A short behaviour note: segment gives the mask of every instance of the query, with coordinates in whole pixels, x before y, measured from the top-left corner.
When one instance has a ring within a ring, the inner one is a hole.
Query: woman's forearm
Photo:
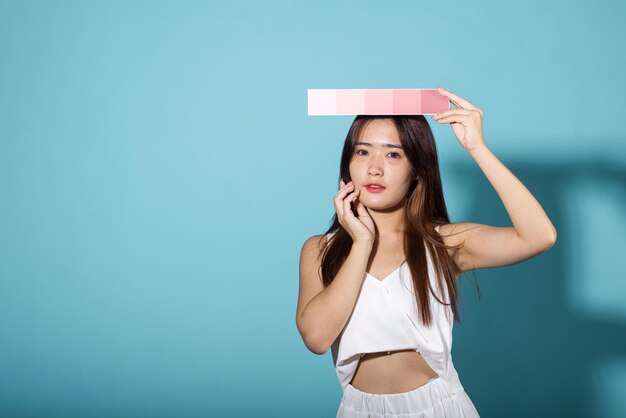
[[[503,203],[515,230],[520,238],[531,243],[537,242],[542,243],[556,241],[556,229],[539,203],[524,185],[491,151],[485,144],[468,152],[476,162],[496,191]]]
[[[311,335],[311,347],[316,347],[315,351],[319,354],[325,353],[336,339],[346,324],[355,306],[361,285],[363,281],[372,249],[372,243],[354,243],[348,256],[330,285],[309,301],[302,314],[303,329],[307,330],[306,334]]]

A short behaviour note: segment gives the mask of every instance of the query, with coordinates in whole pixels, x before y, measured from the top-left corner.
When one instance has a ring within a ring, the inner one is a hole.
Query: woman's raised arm
[[[455,255],[456,262],[463,271],[476,268],[495,267],[513,264],[535,256],[549,249],[556,242],[556,229],[539,203],[522,183],[491,151],[485,143],[482,132],[483,112],[468,101],[440,87],[440,93],[448,97],[457,107],[433,116],[438,123],[451,123],[453,130],[459,141],[481,169],[498,194],[512,222],[513,227],[497,227],[467,222],[445,225],[440,228],[440,234],[446,244],[457,244],[462,242],[463,246]]]

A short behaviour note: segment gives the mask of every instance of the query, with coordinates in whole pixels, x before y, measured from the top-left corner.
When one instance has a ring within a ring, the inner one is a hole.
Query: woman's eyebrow
[[[382,143],[379,145],[382,145],[388,148],[392,148],[403,149],[402,146],[396,145],[397,144],[386,143]],[[359,141],[360,142],[357,142],[353,145],[364,145],[369,146],[373,145],[371,143]]]

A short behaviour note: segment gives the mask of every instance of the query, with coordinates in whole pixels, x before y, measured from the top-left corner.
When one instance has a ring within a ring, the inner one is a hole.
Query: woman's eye
[[[393,157],[394,159],[402,157],[401,156],[400,154],[395,152],[392,152],[388,154],[390,155],[394,155],[397,157]],[[361,152],[367,152],[366,150],[362,149],[358,150],[356,152],[357,155],[364,155],[359,153]]]

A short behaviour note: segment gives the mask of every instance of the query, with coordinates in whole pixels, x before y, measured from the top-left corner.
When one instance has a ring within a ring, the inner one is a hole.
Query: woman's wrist
[[[352,245],[352,249],[356,250],[357,252],[361,252],[369,254],[371,251],[373,247],[373,241],[365,239],[362,240],[354,241]]]

